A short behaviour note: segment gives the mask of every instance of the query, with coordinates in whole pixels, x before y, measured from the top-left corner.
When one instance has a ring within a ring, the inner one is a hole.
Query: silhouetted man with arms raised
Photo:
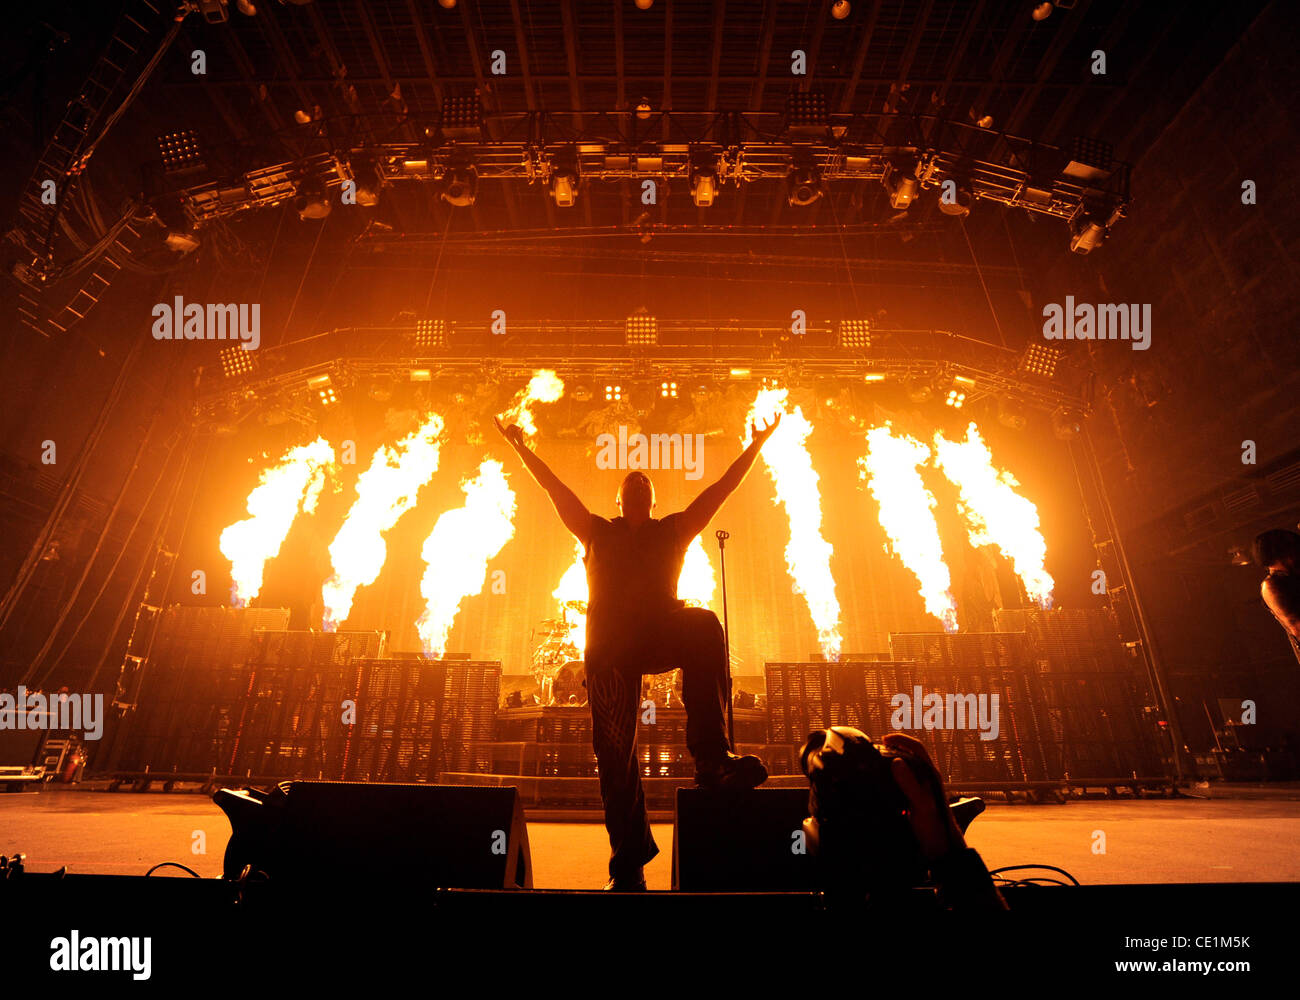
[[[762,446],[780,422],[779,413],[766,429],[752,428],[752,442],[717,481],[702,491],[685,510],[658,520],[650,516],[656,504],[653,483],[643,471],[629,472],[620,486],[617,502],[622,514],[611,520],[592,514],[581,501],[525,443],[519,427],[496,424],[538,483],[546,490],[565,526],[583,543],[589,593],[585,658],[586,679],[600,783],[611,850],[609,890],[644,890],[643,866],[658,854],[647,816],[635,743],[642,675],[682,668],[688,747],[696,763],[696,784],[711,788],[753,788],[767,779],[766,768],[758,757],[731,754],[725,726],[728,669],[722,626],[712,610],[687,607],[675,596],[686,550],[748,474]]]

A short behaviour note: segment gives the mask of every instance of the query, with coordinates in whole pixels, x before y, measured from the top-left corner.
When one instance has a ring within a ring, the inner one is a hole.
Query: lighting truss
[[[342,328],[258,351],[253,372],[240,377],[240,388],[260,400],[306,395],[319,403],[319,377],[343,372],[359,383],[383,377],[394,382],[481,382],[486,378],[527,381],[539,366],[552,368],[576,385],[590,385],[597,400],[603,387],[607,403],[627,401],[629,387],[646,384],[663,399],[663,382],[679,387],[701,384],[811,385],[826,381],[861,385],[865,382],[932,385],[940,401],[953,389],[963,396],[963,405],[992,395],[1028,410],[1090,412],[1086,381],[1072,370],[1049,381],[1021,370],[1019,353],[942,330],[898,330],[874,347],[851,352],[837,346],[833,324],[822,324],[822,334],[789,339],[787,327],[678,321],[658,323],[659,344],[628,346],[624,320],[553,323],[513,322],[509,343],[467,322],[444,320],[444,330],[455,330],[455,337],[426,362],[410,355],[411,327]],[[221,367],[199,371],[199,403],[226,398],[231,383]]]
[[[453,116],[454,125],[431,127],[426,140],[343,149],[301,160],[268,165],[241,175],[211,180],[182,192],[200,225],[284,201],[286,184],[313,175],[329,186],[341,183],[352,156],[370,156],[393,183],[438,183],[457,162],[472,162],[480,179],[496,179],[525,185],[550,180],[557,163],[569,163],[574,176],[594,180],[679,178],[689,186],[693,165],[703,160],[719,164],[719,185],[758,182],[785,183],[796,158],[806,162],[824,185],[884,180],[901,160],[917,163],[916,181],[921,190],[936,188],[946,180],[958,181],[977,201],[987,200],[1068,221],[1080,217],[1085,207],[1108,227],[1125,214],[1128,198],[1129,165],[1096,156],[1103,164],[1080,164],[1078,149],[1068,151],[948,118],[876,113],[825,115],[815,103],[793,107],[789,113],[657,112],[655,141],[647,140],[646,126],[631,115],[608,112],[528,112],[487,115],[475,120],[471,111]]]

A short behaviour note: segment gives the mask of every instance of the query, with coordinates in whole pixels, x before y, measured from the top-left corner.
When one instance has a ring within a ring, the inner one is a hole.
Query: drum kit
[[[575,640],[581,633],[587,610],[587,602],[573,600],[560,603],[560,617],[543,620],[534,631],[534,637],[541,636],[532,656],[533,675],[538,684],[538,700],[542,706],[582,707],[586,705],[585,672],[581,650]],[[660,674],[650,675],[643,679],[642,699],[651,701],[657,708],[680,707],[682,686],[680,669]]]
[[[586,704],[585,673],[581,659],[582,653],[574,638],[581,635],[587,608],[586,601],[570,600],[560,604],[560,617],[543,620],[534,631],[534,637],[540,635],[541,640],[535,648],[532,657],[533,675],[538,684],[539,702],[544,706],[579,707]]]

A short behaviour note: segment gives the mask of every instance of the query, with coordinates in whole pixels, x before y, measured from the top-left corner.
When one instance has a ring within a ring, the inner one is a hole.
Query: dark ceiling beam
[[[561,13],[564,36],[567,78],[571,110],[582,110],[581,89],[578,80],[578,69],[576,49],[577,41],[577,31],[573,0],[561,0]],[[575,129],[580,126],[576,118],[573,124]]]
[[[909,82],[914,86],[958,86],[971,87],[987,85],[987,77],[955,79],[937,77],[913,77]],[[619,80],[616,74],[600,73],[596,74],[579,74],[579,84],[615,85]],[[1125,83],[1099,79],[1086,85],[1090,92],[1109,92],[1124,89]],[[887,87],[897,81],[897,74],[862,77],[859,85]],[[472,86],[478,83],[478,76],[443,75],[439,78],[444,85]],[[1044,91],[1072,91],[1079,87],[1078,81],[1047,81],[1040,85]],[[530,77],[535,83],[568,84],[569,74],[534,74]],[[719,82],[751,84],[756,94],[760,82],[748,74],[741,76],[723,73]],[[998,85],[1009,92],[1023,90],[1036,86],[1033,80],[1006,80]],[[679,74],[672,78],[679,82],[707,85],[711,79],[708,74]],[[176,80],[167,82],[169,87],[205,86],[214,83],[231,82],[214,79],[209,81]],[[383,85],[383,78],[376,76],[360,76],[349,73],[347,79],[356,84]],[[626,78],[640,85],[646,85],[661,81],[661,76],[655,74]],[[404,85],[428,83],[427,79],[420,76],[402,75],[393,78]],[[320,77],[302,77],[303,85],[331,85],[334,80]],[[847,84],[848,77],[824,77],[818,78],[825,84]],[[756,110],[760,105],[751,101],[748,110]],[[284,85],[287,81],[258,81]]]
[[[856,49],[848,83],[842,91],[838,109],[840,113],[850,113],[853,109],[853,104],[862,76],[862,72],[878,20],[883,0],[875,0],[867,17]]]
[[[478,88],[481,101],[486,109],[499,110],[499,103],[494,88],[489,85],[484,75],[483,54],[468,10],[469,4],[458,4],[465,40],[465,46],[470,56],[474,74],[472,79]],[[443,77],[447,81],[457,83],[469,82],[464,78]]]
[[[995,92],[1006,87],[1005,77],[1008,66],[1021,40],[1027,25],[1033,23],[1027,9],[1015,11],[1011,24],[990,68],[986,82],[981,86],[973,105],[977,118],[988,113],[987,107]],[[1033,85],[1027,82],[1025,86]]]
[[[1006,131],[1017,134],[1037,102],[1044,83],[1052,78],[1066,49],[1084,23],[1092,0],[1079,0],[1076,8],[1061,11],[1061,15],[1068,15],[1068,24],[1057,23],[1055,36],[1040,60],[1036,72],[1034,85],[1022,92],[1005,126]]]
[[[706,108],[711,111],[718,110],[719,78],[725,19],[726,0],[715,0],[712,30],[712,47],[710,69],[710,78],[706,101]]]
[[[241,143],[247,140],[250,134],[242,116],[236,113],[220,87],[205,87],[205,94],[236,140]],[[184,50],[193,52],[198,46],[191,33],[183,26],[180,32],[185,40]]]
[[[623,28],[623,0],[612,0],[614,9],[615,56],[616,80],[616,110],[627,110],[627,101],[625,89],[625,48]]]
[[[583,110],[581,88],[578,81],[577,38],[577,26],[573,0],[562,0],[561,5],[562,24],[565,38],[566,64],[571,110],[578,111]],[[588,226],[593,225],[592,206],[592,191],[589,186],[580,199],[585,220]],[[575,116],[573,120],[573,126],[576,131],[581,129],[581,119]]]
[[[1043,131],[1042,140],[1053,144],[1071,121],[1084,93],[1092,91],[1090,87],[1077,85],[1068,89]],[[1133,13],[1138,5],[1121,5],[1119,12],[1114,20],[1110,22],[1098,46],[1102,51],[1113,52],[1126,31]],[[1165,18],[1162,33],[1154,43],[1146,47],[1146,57],[1138,64],[1137,73],[1141,71],[1168,35],[1173,18]],[[1113,109],[1126,91],[1125,87],[1116,87],[1110,101],[1103,107],[1102,114],[1107,114]],[[1093,118],[1095,123],[1100,123],[1102,115]]]
[[[765,17],[758,58],[757,77],[754,81],[748,110],[761,110],[766,86],[775,32],[777,6],[780,0],[765,0]]]
[[[515,40],[523,83],[526,107],[530,111],[537,111],[538,105],[534,92],[528,55],[527,37],[523,24],[518,0],[510,0],[511,11]]]
[[[918,49],[934,6],[934,0],[925,0],[917,16],[901,59],[897,80],[900,90],[904,84],[910,83],[909,75]]]
[[[1112,118],[1127,96],[1131,97],[1133,87],[1149,72],[1153,56],[1159,44],[1181,27],[1177,15],[1170,13],[1164,20],[1163,30],[1156,44],[1146,48],[1143,58],[1136,63],[1130,73],[1124,74],[1126,86],[1115,90],[1092,119],[1094,132],[1099,139],[1111,134]],[[1154,114],[1166,122],[1172,119],[1178,108],[1171,108],[1159,98],[1146,102],[1142,114],[1137,116],[1126,133],[1112,143],[1118,156],[1135,161],[1139,159],[1131,145],[1145,130]],[[1203,44],[1214,45],[1215,32],[1205,32],[1202,36]],[[1159,83],[1144,92],[1159,94]],[[1204,16],[1203,10],[1189,12],[1199,18]],[[1196,53],[1187,52],[1188,59]],[[1178,107],[1183,105],[1185,99],[1180,101]]]
[[[956,81],[956,74],[963,64],[967,50],[983,15],[986,0],[979,0],[966,19],[957,43],[949,59],[946,75],[937,92],[936,104],[941,107],[947,100],[949,91]]]
[[[820,0],[813,29],[812,41],[807,50],[806,73],[799,82],[799,90],[806,90],[810,87],[815,74],[827,22],[830,18],[830,5],[833,0]]]
[[[272,5],[267,5],[259,12],[261,16],[254,19],[270,44],[298,99],[303,110],[311,114],[317,98],[304,86],[301,70],[291,49],[287,44],[277,21],[272,13]]]
[[[484,74],[483,53],[468,10],[468,4],[458,4],[466,47],[469,52],[474,73],[473,82],[477,89],[481,105],[485,111],[500,111],[500,100],[494,87],[489,84]],[[515,226],[519,224],[519,209],[514,192],[508,184],[506,190],[506,201],[507,215]],[[443,77],[444,83],[449,83],[463,85],[469,81],[458,78]],[[484,130],[489,139],[498,137],[493,135],[493,122],[487,121]]]
[[[664,14],[664,40],[663,44],[664,56],[662,95],[660,103],[661,110],[668,111],[672,110],[672,95],[671,91],[672,81],[673,23],[673,6],[671,2],[666,2]],[[665,142],[669,139],[670,118],[664,117],[662,121],[662,134]]]
[[[356,0],[357,13],[385,87],[387,93],[391,93],[395,85],[383,48],[380,43],[377,30],[367,6],[366,0]],[[315,11],[315,4],[311,7]]]
[[[242,80],[240,84],[231,84],[247,88],[252,91],[254,100],[261,109],[273,132],[281,132],[286,126],[286,122],[269,99],[269,88],[255,79],[253,67],[247,53],[238,39],[238,33],[232,30],[222,33],[230,50],[233,61],[240,73]],[[195,81],[195,85],[207,87],[213,85],[213,81]],[[263,98],[262,91],[267,91],[267,97]]]
[[[416,4],[416,0],[406,0],[406,6],[428,78],[428,82],[432,85],[436,102],[440,107],[445,97],[445,92],[438,77],[430,41],[426,32]]]

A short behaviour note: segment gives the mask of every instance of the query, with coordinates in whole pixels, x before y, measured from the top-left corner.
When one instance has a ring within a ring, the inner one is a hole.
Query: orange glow
[[[553,370],[541,369],[535,372],[525,388],[516,394],[503,418],[506,424],[516,423],[527,437],[532,437],[537,431],[531,408],[534,403],[552,403],[563,397],[564,383]]]
[[[487,576],[488,564],[514,535],[515,493],[509,486],[501,462],[489,459],[482,462],[475,478],[461,484],[467,499],[462,507],[447,511],[440,516],[422,549],[426,570],[421,583],[421,592],[426,602],[425,610],[416,622],[426,655],[439,657],[443,655],[455,619],[464,598],[481,592]]]
[[[334,450],[328,442],[318,437],[313,443],[290,449],[275,465],[264,470],[259,477],[259,484],[248,496],[247,510],[251,517],[231,524],[220,534],[219,549],[231,563],[231,573],[234,584],[232,603],[236,606],[243,606],[258,596],[262,586],[265,563],[277,555],[299,511],[314,512],[326,475],[333,471]]]
[[[1045,570],[1046,543],[1039,529],[1040,520],[1036,506],[1014,490],[1020,484],[1009,472],[996,470],[992,457],[975,424],[968,425],[965,441],[947,441],[940,432],[935,434],[936,464],[958,488],[960,496],[959,509],[966,523],[970,542],[976,546],[995,545],[1011,562],[1029,597],[1044,608],[1051,608],[1054,580]]]
[[[938,618],[947,632],[957,631],[958,626],[956,604],[952,595],[950,571],[944,560],[940,535],[934,511],[938,501],[926,487],[919,470],[931,457],[930,449],[921,442],[902,434],[895,436],[888,424],[870,430],[867,435],[868,454],[859,460],[860,478],[865,479],[878,507],[879,522],[889,540],[888,550],[899,558],[918,580],[920,594],[928,613]]]
[[[806,441],[813,428],[797,406],[789,410],[786,389],[769,388],[759,391],[747,415],[745,444],[750,442],[749,424],[768,420],[777,409],[784,413],[781,424],[760,452],[776,490],[777,498],[785,508],[790,530],[789,541],[785,549],[786,563],[797,593],[803,595],[815,626],[821,651],[829,658],[838,658],[842,642],[839,630],[840,609],[830,565],[832,546],[821,536],[822,516],[819,477],[812,464]]]
[[[377,580],[386,560],[387,550],[384,536],[404,513],[416,505],[419,489],[429,481],[438,468],[440,452],[438,438],[443,429],[443,420],[438,414],[428,413],[423,424],[394,447],[381,446],[374,454],[369,468],[359,475],[356,485],[357,497],[329,548],[333,572],[323,587],[323,628],[331,632],[349,617],[356,590]]]

